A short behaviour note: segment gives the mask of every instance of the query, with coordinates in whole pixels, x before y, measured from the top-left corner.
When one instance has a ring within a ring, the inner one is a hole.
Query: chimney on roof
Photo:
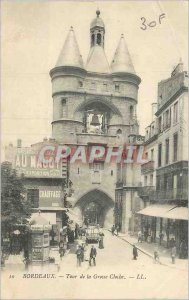
[[[173,70],[171,74],[171,78],[172,77],[178,74],[178,73],[182,73],[184,71],[184,67],[182,59],[180,58],[179,62]]]

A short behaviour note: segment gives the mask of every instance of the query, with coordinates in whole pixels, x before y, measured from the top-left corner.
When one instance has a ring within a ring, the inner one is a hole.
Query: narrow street
[[[27,298],[34,299],[65,299],[67,300],[71,298],[76,299],[142,299],[146,298],[169,299],[187,299],[187,272],[171,268],[158,264],[154,264],[153,260],[144,254],[140,252],[137,261],[132,260],[132,247],[126,242],[112,235],[109,231],[105,231],[104,243],[105,249],[97,249],[97,265],[89,267],[88,261],[83,262],[81,267],[76,266],[76,254],[69,254],[62,259],[60,271],[54,275],[56,277],[51,279],[43,278],[23,278],[23,273],[12,273],[8,270],[4,270],[2,274],[2,286],[6,286],[6,295],[2,289],[2,299],[23,299]],[[10,274],[14,275],[14,278],[9,278]],[[44,273],[53,273],[48,271]]]

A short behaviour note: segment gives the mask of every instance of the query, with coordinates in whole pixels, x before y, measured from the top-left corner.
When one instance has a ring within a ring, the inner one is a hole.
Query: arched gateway
[[[84,222],[87,219],[90,224],[98,224],[103,227],[109,227],[112,225],[113,221],[113,211],[114,203],[110,196],[105,193],[104,192],[97,189],[93,189],[85,194],[76,202],[75,207],[76,210],[79,209],[81,216]]]

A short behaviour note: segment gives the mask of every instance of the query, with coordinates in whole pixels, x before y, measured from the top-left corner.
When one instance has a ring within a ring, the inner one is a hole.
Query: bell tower
[[[100,17],[100,10],[97,10],[96,13],[97,16],[96,17],[91,23],[90,28],[91,43],[91,47],[95,47],[93,46],[98,45],[104,48],[105,29],[105,26],[103,21]]]
[[[106,150],[116,148],[123,145],[129,141],[129,136],[138,134],[138,130],[136,114],[136,108],[138,100],[138,91],[140,80],[135,71],[127,46],[124,36],[122,34],[120,39],[111,64],[108,62],[105,51],[105,25],[100,15],[100,11],[97,9],[96,14],[90,25],[90,47],[88,56],[85,65],[82,58],[73,28],[70,29],[55,67],[50,72],[52,87],[53,109],[52,135],[56,142],[67,145],[79,151],[84,147],[83,156],[87,158],[83,160],[80,155],[73,163],[73,159],[68,165],[68,171],[69,177],[73,185],[74,193],[73,197],[66,199],[77,211],[78,215],[85,216],[87,209],[93,207],[99,211],[99,221],[102,225],[111,226],[114,221],[114,213],[113,209],[117,176],[117,165],[116,161],[107,161],[104,156],[93,161],[89,160],[88,157],[92,152],[93,146],[103,146]],[[123,205],[127,205],[127,214],[131,214],[131,207],[133,190],[123,191],[127,197],[124,201]],[[127,166],[127,171],[124,175],[131,187],[132,186],[133,174],[133,166]],[[122,229],[127,229],[129,225],[129,221],[127,217],[123,217]],[[120,174],[124,173],[120,170]]]

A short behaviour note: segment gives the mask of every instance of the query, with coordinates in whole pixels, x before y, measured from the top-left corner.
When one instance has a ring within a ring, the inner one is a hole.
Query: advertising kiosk
[[[39,214],[35,219],[34,218],[31,227],[31,249],[29,257],[31,266],[32,265],[41,265],[49,262],[50,241],[49,233],[50,233],[52,226],[48,224],[48,221],[40,215],[40,211]]]

